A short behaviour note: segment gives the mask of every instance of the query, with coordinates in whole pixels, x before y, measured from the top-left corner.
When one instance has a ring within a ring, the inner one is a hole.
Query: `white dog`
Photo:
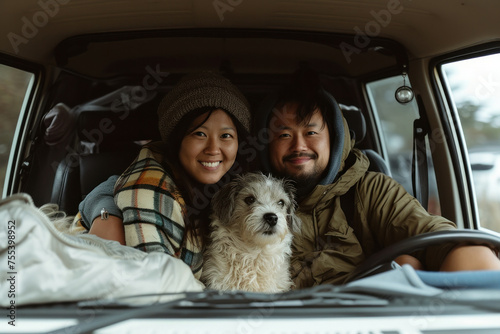
[[[249,173],[239,177],[223,187],[212,199],[211,231],[209,244],[204,254],[204,265],[201,279],[208,288],[219,290],[238,290],[258,292],[279,292],[288,291],[292,285],[289,269],[291,251],[292,233],[300,230],[300,221],[295,215],[294,188],[290,182],[278,179],[258,173]]]

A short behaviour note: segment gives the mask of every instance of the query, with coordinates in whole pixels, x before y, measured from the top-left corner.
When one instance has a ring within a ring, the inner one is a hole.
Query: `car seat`
[[[338,104],[348,124],[349,128],[351,132],[351,138],[354,138],[355,142],[355,147],[358,147],[360,142],[362,142],[366,135],[366,122],[364,117],[360,109],[354,106],[347,106],[342,104]],[[382,157],[379,153],[372,149],[366,149],[360,149],[368,158],[370,162],[369,171],[380,172],[392,177],[390,169],[386,161]]]
[[[76,126],[76,149],[68,151],[66,157],[59,162],[52,187],[51,202],[59,205],[60,209],[71,215],[77,213],[79,203],[92,189],[112,175],[120,175],[132,163],[144,143],[160,139],[156,112],[159,99],[152,98],[128,109],[119,110],[112,108],[113,102],[123,94],[131,89],[127,88],[118,90],[106,96],[105,103],[101,99],[75,108]]]

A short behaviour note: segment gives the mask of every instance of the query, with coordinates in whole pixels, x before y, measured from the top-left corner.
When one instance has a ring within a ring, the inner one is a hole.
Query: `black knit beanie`
[[[186,114],[198,108],[207,107],[221,108],[236,118],[243,127],[249,132],[250,130],[250,112],[249,103],[237,87],[233,85],[230,81],[219,74],[212,72],[201,72],[199,73],[186,75],[179,82],[163,99],[158,108],[159,129],[163,142],[167,143],[170,135],[177,124]]]

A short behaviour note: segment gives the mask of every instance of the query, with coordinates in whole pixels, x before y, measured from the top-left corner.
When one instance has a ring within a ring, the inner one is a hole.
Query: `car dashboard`
[[[368,292],[359,287],[326,285],[278,294],[208,291],[165,296],[172,300],[161,303],[135,305],[138,300],[148,296],[137,296],[128,298],[26,306],[18,309],[19,319],[14,331],[6,326],[0,327],[2,333],[114,333],[315,333],[384,333],[388,334],[421,333],[498,333],[500,329],[500,291],[487,289],[465,289],[443,290],[436,294],[420,293],[401,293],[383,288],[378,292]]]

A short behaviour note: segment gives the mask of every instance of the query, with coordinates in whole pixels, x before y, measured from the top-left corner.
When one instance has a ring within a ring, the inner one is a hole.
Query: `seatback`
[[[75,108],[76,128],[75,148],[70,151],[65,159],[62,159],[57,168],[52,190],[51,202],[59,205],[60,209],[71,215],[77,213],[79,203],[92,189],[112,175],[121,175],[133,161],[144,143],[160,139],[156,112],[160,97],[155,94],[149,98],[134,105],[117,108],[116,101],[123,99],[123,95],[130,91],[130,87],[113,92],[106,97]]]
[[[341,110],[348,124],[349,128],[351,132],[351,138],[354,138],[355,142],[355,147],[358,147],[360,142],[362,142],[366,135],[366,122],[364,117],[360,109],[354,106],[348,106],[341,104],[339,104]],[[390,169],[386,161],[382,157],[379,153],[374,150],[370,149],[360,149],[368,158],[370,162],[369,171],[381,172],[392,177]]]

